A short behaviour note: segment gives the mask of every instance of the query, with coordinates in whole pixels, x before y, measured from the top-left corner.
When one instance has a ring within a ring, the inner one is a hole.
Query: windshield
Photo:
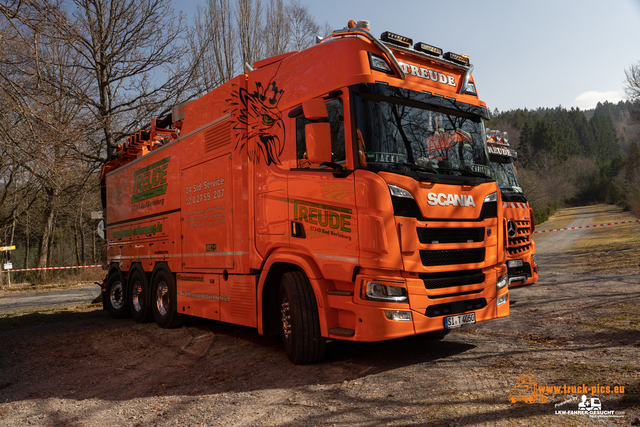
[[[486,152],[484,124],[480,115],[482,108],[427,94],[378,84],[360,85],[360,89],[355,98],[356,131],[361,166],[376,170],[387,170],[402,173],[407,170],[443,175],[472,176],[493,179]]]
[[[493,174],[500,188],[503,190],[519,193],[523,192],[518,180],[517,172],[513,161],[514,160],[508,157],[490,156],[491,166]]]

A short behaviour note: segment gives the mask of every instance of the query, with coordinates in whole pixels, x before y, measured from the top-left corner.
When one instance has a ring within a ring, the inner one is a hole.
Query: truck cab
[[[479,99],[468,56],[457,54],[385,30],[379,38],[372,34],[367,21],[351,22],[311,47],[258,61],[240,75],[196,100],[178,105],[171,115],[127,142],[104,168],[109,274],[104,286],[106,308],[118,318],[130,311],[139,322],[152,318],[162,327],[176,327],[189,315],[254,327],[262,335],[280,334],[289,360],[296,364],[317,362],[324,356],[326,340],[379,341],[420,334],[428,338],[441,338],[453,329],[509,315],[502,195],[491,172],[485,137],[486,104]]]
[[[487,143],[492,172],[497,182],[501,192],[507,233],[506,255],[510,287],[536,283],[538,279],[538,266],[536,260],[536,254],[535,243],[531,237],[535,229],[533,212],[528,203],[519,182],[517,170],[514,161],[517,157],[517,152],[509,147],[507,132],[487,129]]]

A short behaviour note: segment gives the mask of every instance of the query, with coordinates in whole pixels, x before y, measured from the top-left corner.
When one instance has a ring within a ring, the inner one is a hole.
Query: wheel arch
[[[327,304],[327,297],[320,283],[324,280],[318,266],[311,256],[286,250],[272,253],[266,260],[258,285],[258,333],[266,335],[277,335],[282,327],[278,302],[280,284],[283,274],[294,271],[302,271],[308,278],[315,296],[322,336],[328,336],[325,311]]]

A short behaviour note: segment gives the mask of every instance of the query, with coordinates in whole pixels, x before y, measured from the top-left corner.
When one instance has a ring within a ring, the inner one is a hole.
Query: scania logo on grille
[[[475,203],[473,197],[470,195],[446,194],[442,193],[437,194],[435,193],[428,193],[428,204],[432,206],[438,205],[443,206],[450,206],[475,207]]]
[[[511,220],[508,220],[507,225],[507,230],[509,237],[513,238],[514,237],[516,236],[517,232],[517,228],[515,222]]]

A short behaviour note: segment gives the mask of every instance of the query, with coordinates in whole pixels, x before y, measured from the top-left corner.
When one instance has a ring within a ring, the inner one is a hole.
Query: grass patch
[[[640,306],[633,304],[624,304],[607,308],[608,313],[607,313],[589,321],[579,322],[580,324],[602,329],[609,329],[628,332],[640,332]]]

